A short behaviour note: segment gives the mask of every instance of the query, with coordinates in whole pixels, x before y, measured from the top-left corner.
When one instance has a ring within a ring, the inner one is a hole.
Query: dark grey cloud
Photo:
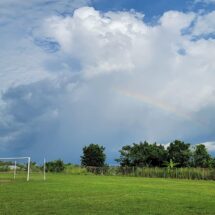
[[[173,114],[166,113],[155,107],[132,99],[124,98],[109,87],[112,83],[112,78],[99,77],[92,80],[85,81],[78,77],[73,78],[68,76],[59,78],[56,80],[47,80],[41,81],[31,84],[11,88],[3,94],[2,98],[5,104],[4,116],[3,121],[8,122],[0,125],[0,131],[1,149],[8,155],[21,155],[26,154],[30,155],[34,159],[41,160],[44,155],[49,159],[54,159],[60,157],[64,158],[66,161],[79,162],[82,147],[92,142],[101,144],[106,147],[108,155],[108,161],[112,163],[117,154],[118,149],[123,145],[142,140],[157,141],[161,143],[166,143],[176,138],[185,140],[192,143],[206,142],[210,136],[213,141],[215,128],[213,124],[214,119],[210,117],[214,112],[214,107],[207,108],[196,114],[196,120],[192,121],[185,121],[177,117]]]
[[[35,144],[36,144],[40,141],[40,137],[48,133],[50,136],[57,126],[58,116],[58,111],[61,104],[61,98],[64,91],[64,86],[56,81],[43,80],[35,83],[10,88],[2,95],[2,99],[5,104],[4,111],[4,115],[2,121],[6,122],[0,124],[1,135],[2,141],[6,137],[4,145],[6,145],[6,150],[13,151],[17,151],[25,149],[27,151]]]
[[[0,101],[0,149],[3,155],[30,155],[33,159],[40,160],[45,156],[49,159],[61,158],[71,162],[79,162],[82,147],[92,142],[104,145],[108,153],[108,161],[112,163],[122,145],[145,140],[167,143],[176,138],[192,143],[208,142],[209,147],[214,145],[214,97],[214,83],[215,77],[213,72],[215,67],[213,56],[215,44],[213,38],[203,38],[193,42],[192,35],[201,33],[205,29],[211,32],[213,24],[207,25],[207,19],[212,20],[213,13],[209,16],[173,11],[166,12],[154,26],[148,25],[142,20],[143,14],[138,14],[134,12],[114,12],[102,13],[92,8],[86,7],[75,10],[75,14],[67,15],[75,8],[74,4],[67,12],[67,4],[60,1],[46,1],[44,6],[42,1],[24,2],[16,9],[21,11],[19,18],[8,9],[20,3],[14,0],[0,2],[4,7],[4,14],[8,14],[4,24],[7,28],[2,30],[1,51],[2,57],[0,63],[1,67],[0,76],[2,94]],[[183,29],[188,28],[198,15],[200,21],[195,21],[187,34],[182,33]],[[33,4],[36,13],[29,7]],[[55,7],[62,11],[55,12]]]

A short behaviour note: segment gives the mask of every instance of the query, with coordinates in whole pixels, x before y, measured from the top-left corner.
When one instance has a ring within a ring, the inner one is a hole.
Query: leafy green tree
[[[215,158],[210,158],[209,163],[209,168],[215,168]]]
[[[139,144],[134,143],[132,147],[131,148],[131,153],[130,155],[132,166],[150,166],[149,155],[149,143],[145,141],[144,143],[140,142]]]
[[[59,160],[50,161],[46,163],[46,171],[49,172],[60,172],[64,171],[65,168],[64,163],[63,161],[59,159]]]
[[[164,165],[164,164],[171,169],[171,166],[184,167],[192,166],[195,167],[206,167],[215,168],[215,158],[211,158],[206,149],[204,145],[198,145],[195,149],[191,151],[190,144],[184,142],[179,140],[174,140],[176,141],[171,142],[167,149],[167,151],[163,146],[156,143],[151,144],[146,141],[142,142],[138,144],[134,143],[130,145],[123,146],[120,151],[120,157],[116,161],[122,166],[136,166],[141,167],[145,166],[150,167],[156,167],[154,166],[160,167]]]
[[[205,146],[206,145],[200,144],[198,145],[196,145],[193,155],[193,158],[195,167],[200,167],[204,168],[209,167],[210,163],[211,162],[213,162],[209,159],[211,159],[209,154]]]
[[[121,166],[137,166],[141,167],[146,166],[161,166],[163,163],[167,158],[167,153],[165,149],[162,145],[157,145],[157,143],[151,144],[145,141],[144,143],[140,142],[139,144],[133,143],[133,145],[129,146],[130,145],[125,146],[124,145],[120,151],[120,158],[115,160],[120,163]]]
[[[190,144],[184,142],[179,140],[174,140],[176,141],[171,142],[169,146],[167,148],[168,156],[168,160],[172,159],[173,162],[178,164],[179,167],[186,167],[190,165],[191,156],[192,154],[190,148]]]
[[[174,163],[172,159],[171,158],[169,162],[167,161],[164,162],[164,165],[168,167],[170,169],[172,169],[178,165],[178,163]]]
[[[131,157],[130,159],[131,155],[131,146],[127,145],[125,147],[124,145],[120,151],[119,150],[120,154],[120,158],[115,159],[115,162],[116,160],[119,164],[120,162],[120,165],[124,167],[125,166],[132,166]]]
[[[174,163],[172,159],[171,158],[169,162],[167,161],[166,161],[162,164],[165,164],[163,165],[167,167],[168,173],[178,165],[178,163]]]
[[[149,151],[148,164],[150,161],[152,167],[153,166],[162,166],[163,162],[167,160],[167,152],[164,147],[163,145],[157,145],[157,143],[153,143],[155,144],[149,144]]]
[[[97,144],[93,144],[93,143],[89,145],[84,147],[83,150],[83,155],[81,157],[81,165],[84,166],[88,166],[101,167],[105,166],[105,161],[106,157],[105,152],[104,154],[105,149],[104,147]]]

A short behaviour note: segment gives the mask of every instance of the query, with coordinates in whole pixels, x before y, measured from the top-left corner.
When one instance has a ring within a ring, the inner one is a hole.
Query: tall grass
[[[117,176],[115,175],[124,176],[134,176],[138,177],[157,178],[166,178],[187,179],[210,180],[215,180],[215,169],[213,168],[177,168],[169,169],[165,167],[164,168],[154,167],[124,167],[116,166],[94,167],[82,167],[78,165],[75,165],[71,164],[69,165],[65,165],[65,168],[64,173],[68,174],[81,175],[86,175],[93,174],[102,175]],[[13,172],[12,170],[0,168],[0,177],[1,179],[1,175],[8,174],[12,177],[13,177]],[[39,168],[37,169],[31,169],[30,174],[43,173]],[[17,170],[16,173],[18,175],[27,175],[26,171],[21,170]]]
[[[189,179],[208,180],[215,180],[215,169],[197,168],[174,168],[170,170],[167,168],[162,168],[154,167],[156,168],[146,167],[86,167],[87,172],[104,175],[108,175],[135,176],[140,177],[161,178],[168,178],[185,179]]]
[[[72,174],[76,175],[79,174],[77,175],[81,174],[79,175],[85,174],[89,174],[90,172],[91,171],[87,171],[87,169],[78,165],[69,164],[71,165],[66,165],[65,168],[64,173],[68,174]]]

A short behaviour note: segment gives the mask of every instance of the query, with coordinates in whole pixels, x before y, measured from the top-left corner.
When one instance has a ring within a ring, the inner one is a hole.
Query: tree
[[[64,163],[63,161],[59,159],[60,160],[56,160],[52,161],[46,163],[46,171],[49,172],[62,172],[65,168]]]
[[[178,164],[179,167],[186,167],[190,165],[191,154],[190,145],[190,144],[184,142],[179,140],[174,140],[176,141],[171,142],[167,149],[168,155],[168,160],[172,159],[173,162]]]
[[[125,166],[132,166],[131,157],[130,159],[131,155],[131,146],[127,145],[125,147],[124,145],[120,151],[119,150],[120,154],[120,158],[115,159],[115,162],[116,160],[119,164],[120,162],[120,165],[124,167]]]
[[[209,160],[211,159],[209,154],[205,146],[206,145],[200,144],[198,145],[196,145],[193,155],[193,158],[195,167],[200,167],[204,168],[209,167],[211,161]]]
[[[149,154],[148,161],[149,159],[148,163],[150,160],[151,166],[162,166],[162,163],[166,161],[167,159],[167,152],[164,147],[163,145],[157,145],[157,143],[153,143],[155,144],[149,144]]]
[[[93,143],[89,145],[84,147],[83,150],[83,155],[81,157],[81,165],[84,166],[88,166],[103,167],[105,165],[105,161],[106,157],[105,152],[104,154],[105,149],[104,147],[97,144],[93,144]]]
[[[215,168],[215,158],[213,158],[211,157],[209,161],[209,168]]]
[[[164,162],[164,164],[167,168],[168,172],[170,172],[170,170],[174,169],[174,166],[175,168],[178,164],[173,162],[173,161],[171,158],[169,162],[167,161]]]
[[[146,166],[161,166],[163,162],[167,159],[167,153],[165,149],[162,145],[157,145],[157,143],[151,144],[147,143],[149,142],[144,141],[144,143],[140,142],[139,144],[133,143],[133,145],[129,146],[130,145],[125,146],[124,145],[120,151],[120,158],[115,160],[120,163],[121,166],[137,166],[141,167]]]
[[[151,162],[150,162],[148,158],[149,158],[149,143],[145,141],[143,142],[145,143],[140,142],[139,144],[134,143],[132,147],[131,148],[130,158],[131,160],[132,166],[137,166],[141,167],[145,166],[149,166]]]

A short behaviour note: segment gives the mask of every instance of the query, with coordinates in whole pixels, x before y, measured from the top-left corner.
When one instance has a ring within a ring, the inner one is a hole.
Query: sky
[[[62,158],[65,162],[79,163],[83,146],[94,143],[106,146],[107,163],[114,164],[114,159],[119,156],[118,150],[124,145],[142,141],[156,142],[166,145],[177,138],[193,145],[204,143],[211,154],[215,154],[215,0],[67,0],[63,1],[53,0],[32,0],[28,1],[12,0],[0,0],[0,7],[0,153],[1,157],[16,156],[31,156],[33,160],[41,162],[45,156],[47,160]]]

